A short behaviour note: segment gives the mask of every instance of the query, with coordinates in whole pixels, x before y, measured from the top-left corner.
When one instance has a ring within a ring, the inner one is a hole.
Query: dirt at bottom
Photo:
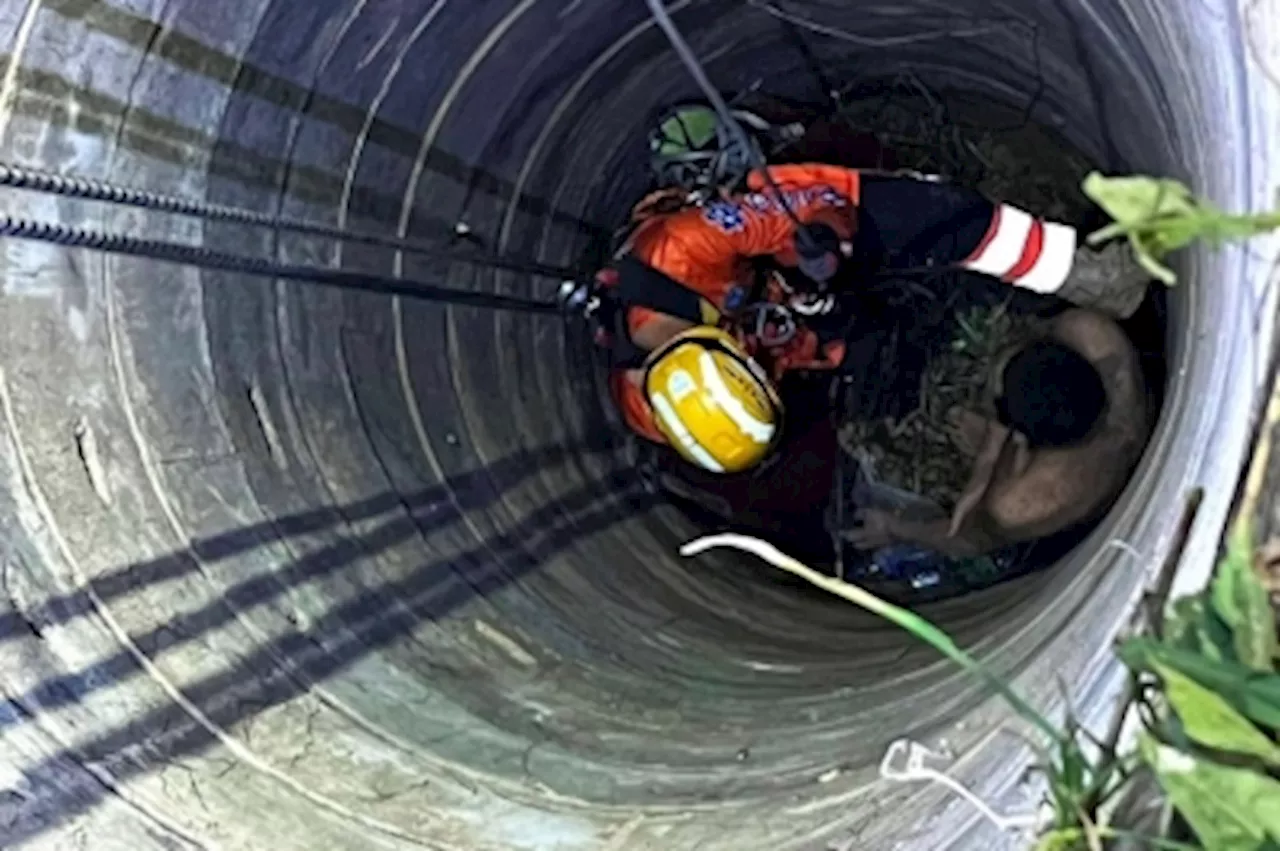
[[[878,289],[855,345],[864,366],[829,395],[827,384],[788,402],[788,417],[809,407],[824,421],[831,396],[839,401],[838,435],[815,429],[822,439],[801,440],[766,472],[731,480],[704,481],[673,462],[668,472],[695,488],[688,509],[712,528],[728,528],[762,535],[818,568],[846,568],[846,575],[887,598],[908,604],[964,594],[1046,567],[1069,552],[1088,530],[1078,529],[982,558],[942,563],[899,552],[888,568],[844,545],[837,560],[826,528],[852,525],[858,505],[852,487],[835,487],[826,495],[827,470],[843,468],[842,482],[852,482],[868,458],[877,481],[919,495],[949,513],[966,481],[970,463],[951,442],[947,414],[955,405],[982,409],[993,361],[1004,350],[1028,339],[1068,305],[976,275],[951,272],[892,282]],[[778,161],[827,161],[860,168],[905,169],[942,176],[1043,217],[1072,224],[1086,232],[1102,224],[1079,187],[1091,164],[1054,131],[1029,122],[1030,107],[1012,109],[962,96],[933,92],[909,74],[869,81],[846,89],[840,114],[814,123],[822,132],[774,155]],[[1152,387],[1163,386],[1162,314],[1153,308],[1143,354]],[[804,481],[807,498],[798,499],[780,483]]]
[[[950,411],[957,408],[981,411],[989,401],[987,390],[994,362],[1006,351],[1016,348],[1041,332],[1045,321],[1037,314],[1015,313],[1008,300],[995,305],[970,307],[956,315],[952,337],[928,360],[921,378],[917,405],[903,416],[868,420],[856,416],[843,422],[839,432],[842,450],[871,464],[874,477],[880,482],[918,494],[947,510],[954,506],[967,482],[969,463],[955,446],[949,422]]]
[[[848,480],[868,473],[879,483],[923,498],[949,514],[967,482],[971,461],[955,447],[948,416],[955,406],[986,412],[992,367],[1001,354],[1037,336],[1049,319],[1068,306],[1058,300],[1015,291],[975,275],[958,275],[890,292],[884,313],[894,327],[867,363],[868,377],[855,377],[846,399],[838,432]],[[1096,224],[1095,212],[1078,187],[1091,167],[1086,158],[1053,132],[1029,122],[1026,113],[928,90],[915,78],[903,77],[849,90],[839,120],[857,134],[873,133],[895,155],[896,165],[978,187],[994,200],[1012,203],[1036,215],[1088,229]],[[1040,569],[1066,554],[1087,530],[1069,530],[1049,539],[975,559],[945,561],[905,549],[872,557],[843,548],[843,561],[851,574],[888,597],[911,603],[960,594]],[[851,486],[838,490],[842,523],[850,525],[859,506]],[[881,384],[871,395],[857,385],[868,382]]]

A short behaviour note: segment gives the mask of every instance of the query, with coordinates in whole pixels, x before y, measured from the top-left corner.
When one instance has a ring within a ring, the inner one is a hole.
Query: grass
[[[1274,668],[1274,620],[1268,607],[1264,630],[1255,619],[1239,619],[1247,594],[1235,593],[1223,604],[1221,587],[1249,585],[1252,572],[1248,533],[1237,536],[1209,595],[1216,601],[1210,615],[1237,622],[1250,635],[1249,646],[1265,648],[1267,671],[1255,672],[1237,665],[1205,668],[1206,660],[1176,643],[1137,638],[1125,643],[1120,656],[1151,688],[1162,690],[1164,713],[1148,723],[1141,750],[1121,755],[1093,736],[1070,715],[1060,726],[1042,714],[997,674],[962,648],[943,630],[917,614],[883,600],[857,586],[820,573],[757,538],[730,534],[702,538],[681,548],[687,558],[724,546],[754,554],[772,565],[887,620],[928,645],[997,694],[1037,735],[1036,747],[1049,788],[1048,799],[1055,817],[1038,839],[1037,851],[1098,851],[1108,839],[1129,839],[1149,848],[1219,851],[1266,851],[1265,841],[1280,843],[1280,785],[1263,770],[1273,747],[1275,764],[1280,766],[1280,746],[1273,744],[1277,729],[1258,726],[1238,706],[1255,673],[1264,673],[1276,681],[1254,698],[1280,717],[1280,673]],[[1139,759],[1148,765],[1202,840],[1201,846],[1166,837],[1142,835],[1100,822],[1100,809],[1125,788]],[[1236,842],[1241,825],[1256,825],[1257,846]],[[1222,750],[1230,752],[1231,759],[1220,758]]]
[[[941,506],[953,506],[967,483],[968,471],[963,464],[957,464],[948,417],[952,407],[980,408],[990,375],[990,364],[1001,351],[1029,337],[1042,323],[1036,316],[1012,311],[1009,300],[1000,303],[972,305],[955,316],[954,332],[948,345],[930,359],[921,383],[919,405],[905,416],[897,419],[857,420],[844,424],[840,431],[841,445],[852,454],[863,448],[875,462],[877,478],[887,484],[922,495]]]

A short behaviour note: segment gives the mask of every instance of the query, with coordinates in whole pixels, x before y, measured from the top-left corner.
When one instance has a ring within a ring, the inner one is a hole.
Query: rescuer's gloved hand
[[[829,283],[839,270],[839,257],[837,253],[819,247],[809,246],[799,246],[796,251],[799,256],[799,269],[808,278],[816,284],[819,292],[825,292]]]
[[[1096,249],[1084,245],[1076,249],[1070,274],[1055,295],[1078,306],[1095,310],[1118,319],[1127,319],[1135,313],[1144,300],[1151,276],[1139,263],[1128,240],[1115,240]]]
[[[830,225],[820,223],[807,225],[795,235],[795,247],[800,272],[814,284],[817,292],[825,293],[840,270],[842,262],[852,250],[852,246],[842,240]]]

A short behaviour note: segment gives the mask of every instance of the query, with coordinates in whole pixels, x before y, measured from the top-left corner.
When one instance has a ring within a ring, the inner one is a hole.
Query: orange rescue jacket
[[[749,259],[771,255],[780,265],[796,267],[795,223],[763,175],[758,171],[748,175],[748,191],[670,214],[656,216],[641,223],[622,250],[693,290],[722,311],[735,288],[750,288]],[[860,196],[860,173],[836,166],[804,164],[769,167],[769,173],[793,214],[804,224],[827,224],[845,241],[854,237]],[[666,443],[654,422],[653,413],[641,389],[628,379],[625,371],[617,370],[611,378],[612,393],[628,427],[649,440]],[[626,323],[632,335],[658,314],[644,307],[630,307]]]

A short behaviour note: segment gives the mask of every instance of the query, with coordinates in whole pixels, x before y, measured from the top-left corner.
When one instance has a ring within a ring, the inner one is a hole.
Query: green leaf
[[[1081,187],[1086,195],[1106,211],[1115,223],[1089,235],[1088,244],[1096,246],[1116,237],[1127,236],[1142,267],[1154,277],[1169,285],[1176,283],[1176,275],[1161,262],[1168,254],[1202,238],[1216,246],[1226,241],[1245,239],[1280,227],[1280,213],[1248,215],[1232,215],[1195,196],[1188,187],[1178,181],[1144,176],[1110,177],[1094,172],[1085,179]]]
[[[1058,768],[1060,781],[1064,792],[1074,803],[1083,797],[1089,763],[1078,744],[1080,725],[1073,713],[1068,712],[1064,724],[1065,729],[1064,744],[1058,748],[1059,763]]]
[[[1085,835],[1083,830],[1078,828],[1056,830],[1042,836],[1035,847],[1035,851],[1075,851],[1085,847]]]
[[[1156,850],[1165,849],[1172,851],[1204,851],[1200,846],[1154,836],[1148,836],[1099,825],[1093,829],[1098,838],[1107,840],[1118,839],[1128,840],[1131,847]],[[1042,835],[1037,842],[1034,851],[1086,851],[1089,847],[1087,833],[1081,826],[1054,830]],[[1265,845],[1262,851],[1272,851]]]
[[[1166,642],[1178,648],[1200,654],[1215,661],[1236,661],[1231,631],[1216,613],[1206,595],[1197,595],[1176,600],[1168,614],[1165,627]]]
[[[1213,232],[1213,223],[1211,219],[1196,215],[1188,215],[1178,217],[1162,218],[1153,222],[1141,235],[1141,239],[1157,257],[1162,257],[1175,250],[1183,248],[1202,235],[1207,235]]]
[[[1157,664],[1154,669],[1164,683],[1166,695],[1190,739],[1206,747],[1255,757],[1280,767],[1280,748],[1221,697],[1167,666]]]
[[[1176,274],[1169,268],[1158,261],[1149,248],[1134,238],[1132,243],[1135,250],[1136,258],[1139,264],[1154,278],[1169,286],[1176,284],[1177,280]]]
[[[1226,557],[1219,566],[1212,588],[1212,602],[1216,613],[1231,629],[1236,657],[1240,662],[1256,671],[1271,672],[1275,671],[1273,659],[1277,652],[1277,639],[1275,626],[1275,615],[1270,605],[1269,595],[1253,567],[1253,550],[1250,523],[1239,523],[1233,533]]]
[[[1215,764],[1161,744],[1147,734],[1140,740],[1140,752],[1171,801],[1207,848],[1213,851],[1257,851],[1280,836],[1280,783],[1260,773]]]
[[[1139,225],[1161,216],[1190,214],[1195,211],[1195,200],[1190,190],[1178,181],[1141,176],[1107,177],[1096,171],[1087,176],[1082,185],[1085,194],[1111,216],[1117,223],[1128,226]]]
[[[1089,235],[1087,239],[1088,244],[1092,246],[1097,246],[1119,237],[1127,235],[1132,229],[1127,226],[1118,223],[1114,223]]]
[[[1218,244],[1230,240],[1242,240],[1280,228],[1280,213],[1237,215],[1227,214],[1215,209],[1202,202],[1202,206],[1213,211],[1209,222],[1210,228],[1206,236],[1212,241]]]
[[[1155,672],[1158,666],[1165,666],[1189,677],[1201,685],[1215,692],[1249,719],[1271,730],[1280,729],[1280,675],[1259,673],[1235,662],[1218,661],[1146,638],[1126,640],[1119,648],[1119,656],[1135,672]]]

